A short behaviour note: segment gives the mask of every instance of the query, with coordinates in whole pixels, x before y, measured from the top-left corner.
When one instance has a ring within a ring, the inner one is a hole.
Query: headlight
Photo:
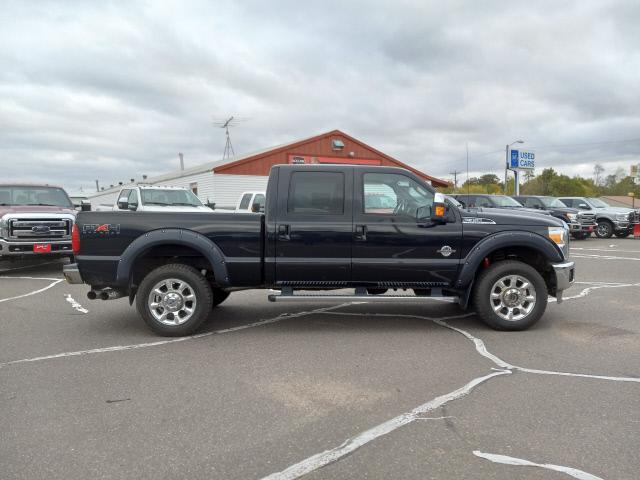
[[[628,220],[628,214],[616,214],[616,219],[622,221]]]
[[[567,213],[566,215],[569,220],[572,221],[572,222],[577,220],[578,214],[574,213]]]
[[[568,230],[563,227],[548,227],[548,236],[553,242],[557,244],[559,248],[563,251],[566,258],[569,254]]]

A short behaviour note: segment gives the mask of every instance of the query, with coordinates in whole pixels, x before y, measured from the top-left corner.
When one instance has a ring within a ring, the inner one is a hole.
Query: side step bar
[[[388,295],[390,294],[374,295],[368,294],[366,290],[356,289],[356,294],[342,294],[342,295],[318,293],[294,293],[289,289],[285,289],[280,293],[272,293],[268,295],[268,301],[273,302],[317,301],[352,301],[375,302],[412,301],[427,301],[436,298],[443,298],[442,290],[433,288],[430,295],[425,296],[407,295]],[[446,297],[451,298],[455,299],[455,297]]]

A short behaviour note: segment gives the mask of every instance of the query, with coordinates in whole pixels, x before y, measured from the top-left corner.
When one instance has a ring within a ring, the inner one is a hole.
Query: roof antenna
[[[467,195],[469,195],[470,191],[469,171],[469,156],[468,141],[466,144],[466,157],[467,177]]]
[[[223,155],[223,160],[229,159],[236,156],[232,144],[230,136],[229,128],[237,125],[237,120],[232,116],[227,119],[221,122],[214,122],[214,125],[224,129],[226,137],[226,142]]]

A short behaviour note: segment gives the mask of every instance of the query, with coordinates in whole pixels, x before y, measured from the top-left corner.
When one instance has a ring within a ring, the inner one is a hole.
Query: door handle
[[[366,241],[367,239],[366,235],[367,231],[367,229],[366,225],[356,225],[355,238],[358,241]]]
[[[290,226],[287,224],[280,224],[278,227],[278,238],[281,240],[290,240]]]

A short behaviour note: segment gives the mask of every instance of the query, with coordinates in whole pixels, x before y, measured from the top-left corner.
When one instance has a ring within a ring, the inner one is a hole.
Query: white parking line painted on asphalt
[[[48,280],[52,282],[49,285],[43,288],[29,292],[28,293],[8,298],[0,299],[0,303],[18,299],[38,294],[43,292],[53,287],[59,283],[63,281],[63,279],[46,278],[38,277],[22,277],[4,276],[0,276],[0,279],[20,279],[43,280]]]
[[[206,332],[199,334],[188,336],[138,344],[122,345],[61,353],[50,355],[9,361],[0,363],[0,368],[15,364],[28,363],[54,359],[112,352],[132,350],[164,345],[174,343],[182,342],[218,334],[222,334],[273,323],[283,320],[300,317],[313,314],[337,309],[352,304],[350,303],[343,304],[295,313],[284,313],[276,317],[252,323],[215,331]]]
[[[312,456],[281,471],[266,476],[262,480],[293,480],[334,462],[351,453],[370,442],[418,419],[423,414],[436,409],[450,402],[466,396],[478,385],[496,376],[507,375],[512,372],[506,371],[499,371],[475,378],[458,389],[435,398],[417,407],[411,411],[404,413],[360,434],[347,440],[339,446]]]
[[[472,453],[478,457],[486,459],[495,463],[518,466],[522,466],[537,467],[564,473],[577,479],[582,480],[603,480],[602,478],[580,470],[570,467],[551,464],[541,464],[514,457],[496,454],[484,453],[476,450]]]
[[[571,247],[571,253],[575,250],[586,251],[600,251],[605,252],[626,253],[640,253],[640,250],[622,250],[609,248],[607,249],[592,248],[576,247]]]
[[[73,308],[77,311],[84,314],[85,314],[90,312],[74,299],[72,298],[70,294],[66,293],[65,296],[66,301],[69,302],[72,307]]]
[[[542,370],[522,367],[508,363],[493,353],[489,352],[483,340],[474,336],[466,330],[451,325],[444,320],[450,320],[462,318],[473,314],[460,315],[456,316],[437,318],[416,315],[402,314],[359,313],[333,312],[321,312],[326,315],[355,316],[366,316],[370,317],[374,316],[398,318],[410,318],[430,321],[460,334],[472,341],[477,352],[482,356],[488,359],[500,368],[504,369],[515,370],[534,374],[549,375],[568,376],[622,382],[627,382],[640,383],[640,378],[632,377],[619,377],[589,374]]]
[[[418,419],[419,415],[433,409],[428,406],[435,405],[439,406],[465,395],[471,391],[473,387],[497,375],[509,374],[515,371],[533,374],[567,376],[611,381],[640,383],[640,378],[630,377],[618,377],[533,369],[513,365],[503,360],[496,355],[488,351],[483,340],[460,328],[450,325],[445,321],[467,316],[471,314],[439,318],[426,317],[417,315],[368,313],[321,312],[325,315],[358,316],[372,316],[410,318],[428,320],[462,335],[473,342],[476,350],[480,355],[488,359],[502,369],[491,368],[495,373],[482,377],[478,377],[459,389],[449,394],[438,397],[418,407],[410,412],[401,415],[348,439],[339,446],[307,458],[281,471],[266,476],[262,480],[293,480],[339,460],[371,441]],[[603,285],[586,289],[585,296],[595,288],[610,288],[615,286]],[[619,286],[634,286],[637,284],[624,284]]]
[[[606,288],[615,288],[632,287],[636,287],[640,286],[640,283],[604,283],[602,284],[596,284],[593,286],[585,288],[579,293],[571,296],[563,297],[563,301],[570,300],[585,297],[594,290]],[[557,302],[557,299],[553,297],[548,298],[548,302]],[[591,282],[575,282],[578,283],[593,283]]]
[[[599,259],[608,260],[623,260],[640,261],[640,257],[623,257],[608,255],[587,254],[585,253],[575,253],[570,256],[573,258]]]

